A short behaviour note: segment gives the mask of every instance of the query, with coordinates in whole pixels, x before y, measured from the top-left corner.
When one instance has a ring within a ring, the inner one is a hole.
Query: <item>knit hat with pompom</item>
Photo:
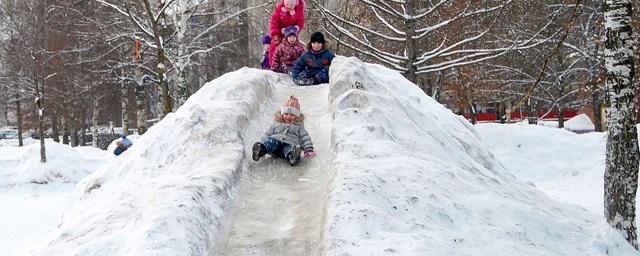
[[[297,6],[298,4],[298,0],[284,0],[284,4]]]
[[[299,117],[301,113],[300,112],[300,107],[298,99],[295,96],[291,95],[287,101],[285,103],[283,107],[281,107],[280,111],[282,115],[287,114],[291,114],[297,117]]]

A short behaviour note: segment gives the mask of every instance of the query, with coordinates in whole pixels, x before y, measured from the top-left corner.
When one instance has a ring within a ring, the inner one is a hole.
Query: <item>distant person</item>
[[[302,55],[305,50],[305,45],[298,40],[298,30],[296,26],[290,26],[283,29],[283,34],[285,35],[285,39],[275,50],[273,56],[273,60],[271,68],[272,71],[281,73],[290,74],[292,70],[294,62]]]
[[[117,146],[113,153],[117,156],[118,156],[131,147],[133,143],[132,141],[128,139],[126,134],[123,134],[121,137],[116,143]]]
[[[263,45],[264,51],[263,56],[261,60],[261,69],[270,70],[271,68],[269,61],[269,49],[271,42],[271,37],[268,35],[264,35],[261,40]]]
[[[277,46],[283,41],[283,36],[282,29],[291,26],[297,26],[298,34],[304,27],[304,16],[305,0],[282,0],[276,6],[270,20],[270,29],[271,43],[269,49],[269,64],[273,66],[273,55]]]
[[[294,83],[300,86],[305,86],[324,83],[329,83],[329,68],[334,57],[333,53],[326,48],[328,43],[321,32],[314,32],[311,36],[309,41],[306,46],[307,50],[294,64],[292,75]]]
[[[254,143],[252,149],[252,160],[257,161],[264,155],[269,154],[286,159],[289,164],[293,166],[297,164],[300,160],[301,151],[304,150],[304,156],[309,158],[316,157],[311,139],[303,124],[304,116],[300,111],[300,106],[297,98],[292,95],[287,101],[284,106],[274,113],[274,122],[266,132],[259,142]]]

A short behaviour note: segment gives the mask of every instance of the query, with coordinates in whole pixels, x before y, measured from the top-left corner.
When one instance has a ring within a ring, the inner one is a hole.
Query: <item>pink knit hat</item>
[[[288,5],[292,5],[297,6],[298,4],[298,0],[283,0],[284,4]]]
[[[291,114],[297,117],[299,117],[301,113],[300,112],[300,107],[298,99],[295,96],[291,95],[289,99],[285,102],[284,106],[280,108],[281,114]]]

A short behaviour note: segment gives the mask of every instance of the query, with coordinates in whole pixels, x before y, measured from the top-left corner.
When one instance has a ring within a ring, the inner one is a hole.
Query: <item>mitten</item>
[[[310,149],[311,150],[305,150],[304,155],[304,156],[308,158],[312,158],[316,156],[315,152],[314,151]]]

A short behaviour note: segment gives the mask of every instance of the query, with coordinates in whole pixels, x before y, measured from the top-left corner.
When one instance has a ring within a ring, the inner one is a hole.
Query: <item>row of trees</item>
[[[50,133],[56,142],[62,137],[63,143],[83,144],[84,133],[92,129],[95,136],[98,125],[113,122],[124,127],[127,132],[131,123],[142,135],[148,126],[179,106],[205,82],[231,70],[257,62],[249,56],[249,39],[261,33],[248,20],[267,19],[263,12],[270,12],[273,1],[264,1],[250,6],[250,2],[241,0],[213,1],[194,0],[190,1],[160,0],[131,1],[115,0],[75,1],[61,0],[0,1],[0,30],[1,50],[0,59],[0,86],[3,92],[0,101],[9,106],[10,110],[17,112],[19,129],[34,129],[41,139],[42,146],[41,159],[46,162],[44,135]]]
[[[337,41],[337,51],[346,55],[355,55],[372,62],[381,63],[402,73],[417,84],[429,95],[457,110],[476,113],[475,105],[482,104],[500,105],[503,109],[502,114],[519,109],[526,111],[556,111],[561,114],[567,109],[587,107],[595,112],[597,131],[603,131],[599,113],[604,107],[603,22],[604,16],[602,2],[594,0],[572,1],[557,0],[551,1],[448,1],[416,1],[352,0],[346,1],[337,8],[326,7],[329,1],[313,0],[313,4],[321,13],[325,31]],[[564,117],[560,115],[560,126],[563,126]]]

